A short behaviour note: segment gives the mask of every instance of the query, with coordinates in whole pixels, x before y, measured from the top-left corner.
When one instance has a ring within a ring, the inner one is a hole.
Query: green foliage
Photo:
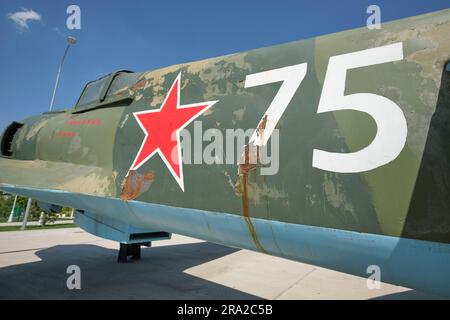
[[[2,192],[0,195],[0,222],[5,222],[7,221],[13,206],[15,195],[6,194]],[[36,201],[33,199],[32,203],[29,220],[30,221],[38,220],[42,210],[36,205]],[[17,200],[16,207],[21,209],[22,213],[21,218],[23,218],[27,204],[28,198],[19,196]]]
[[[27,230],[36,230],[53,229],[72,228],[73,228],[78,226],[72,223],[68,223],[66,224],[55,224],[43,226],[27,226]],[[13,231],[19,231],[21,227],[22,226],[0,226],[0,232]]]

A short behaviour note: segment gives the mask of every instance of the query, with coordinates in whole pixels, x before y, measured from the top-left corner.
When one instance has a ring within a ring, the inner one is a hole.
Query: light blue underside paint
[[[171,235],[169,234],[163,236],[159,234],[150,234],[161,231],[147,228],[143,229],[129,224],[128,222],[112,219],[100,214],[94,214],[90,212],[81,212],[77,210],[75,213],[75,223],[86,231],[103,238],[123,243],[142,243],[170,239]],[[130,237],[137,234],[141,234],[137,240]],[[143,234],[147,234],[144,237]]]
[[[450,277],[446,274],[450,269],[450,245],[441,243],[354,232],[327,228],[301,225],[257,219],[252,219],[259,241],[269,254],[312,264],[360,276],[367,277],[366,269],[370,265],[378,265],[381,269],[381,281],[409,287],[450,297]],[[186,235],[233,247],[257,250],[248,231],[247,224],[241,216],[192,209],[178,208],[134,201],[125,202],[118,199],[97,197],[52,190],[43,190],[4,185],[0,185],[0,189],[9,192],[19,194],[43,201],[69,207],[74,207],[96,215],[114,219],[138,228],[164,231]]]

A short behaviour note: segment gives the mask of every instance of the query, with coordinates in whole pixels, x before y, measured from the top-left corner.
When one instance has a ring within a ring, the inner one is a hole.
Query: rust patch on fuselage
[[[242,198],[243,216],[247,225],[250,234],[255,245],[259,251],[266,253],[266,251],[260,242],[250,216],[249,209],[248,184],[248,175],[250,171],[255,171],[257,167],[257,163],[253,163],[253,161],[250,161],[250,149],[249,145],[244,145],[244,162],[239,164],[239,187],[242,194]],[[258,149],[258,158],[259,156],[259,146]],[[257,157],[256,162],[259,160]]]
[[[121,89],[120,89],[115,92],[115,95],[119,97],[121,97],[125,95],[125,92],[129,89],[126,87]]]
[[[145,79],[143,79],[139,81],[132,86],[132,89],[135,90],[139,90],[145,88],[146,84],[147,84],[147,80]]]
[[[136,171],[131,170],[126,177],[123,184],[120,199],[126,201],[133,200],[137,198],[149,189],[154,180],[155,176],[154,172],[148,172],[142,175]]]
[[[266,127],[268,118],[268,117],[267,113],[263,118],[261,122],[256,130],[258,138],[262,141],[264,140],[264,131]],[[258,160],[259,158],[259,147],[258,149]]]

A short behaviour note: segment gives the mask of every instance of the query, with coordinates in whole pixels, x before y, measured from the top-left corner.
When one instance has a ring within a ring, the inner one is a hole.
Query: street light
[[[14,222],[13,221],[14,213],[18,197],[17,194],[14,199],[14,202],[11,210],[10,215],[8,219],[8,223]]]
[[[50,107],[49,111],[52,111],[55,97],[59,82],[60,72],[69,48],[70,46],[76,44],[77,41],[75,37],[69,36],[67,39],[67,46],[65,50],[57,72],[56,80],[50,105]]]
[[[67,46],[65,50],[61,61],[58,68],[55,85],[54,88],[50,105],[49,111],[52,111],[55,97],[59,82],[60,72],[69,48],[72,45],[76,44],[77,41],[75,37],[69,36],[67,39]],[[25,230],[26,228],[27,222],[31,208],[32,200],[30,197],[28,200],[26,209],[21,230]],[[8,221],[8,223],[10,219],[12,222],[13,212],[17,198],[16,196],[15,201],[13,206],[13,210],[11,211],[10,218]]]

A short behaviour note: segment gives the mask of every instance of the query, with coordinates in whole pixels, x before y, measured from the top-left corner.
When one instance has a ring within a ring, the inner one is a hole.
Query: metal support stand
[[[39,227],[40,226],[44,226],[45,224],[45,213],[43,212],[42,211],[38,222]]]
[[[141,245],[144,245],[149,247],[151,245],[150,241],[145,243],[138,243],[130,244],[120,243],[120,248],[118,256],[118,262],[121,263],[127,263],[128,261],[128,257],[131,256],[133,260],[140,260],[141,256]]]
[[[26,209],[23,221],[21,228],[21,230],[25,230],[27,225],[27,221],[29,216],[30,211],[32,202],[32,200],[30,197],[28,200]]]

